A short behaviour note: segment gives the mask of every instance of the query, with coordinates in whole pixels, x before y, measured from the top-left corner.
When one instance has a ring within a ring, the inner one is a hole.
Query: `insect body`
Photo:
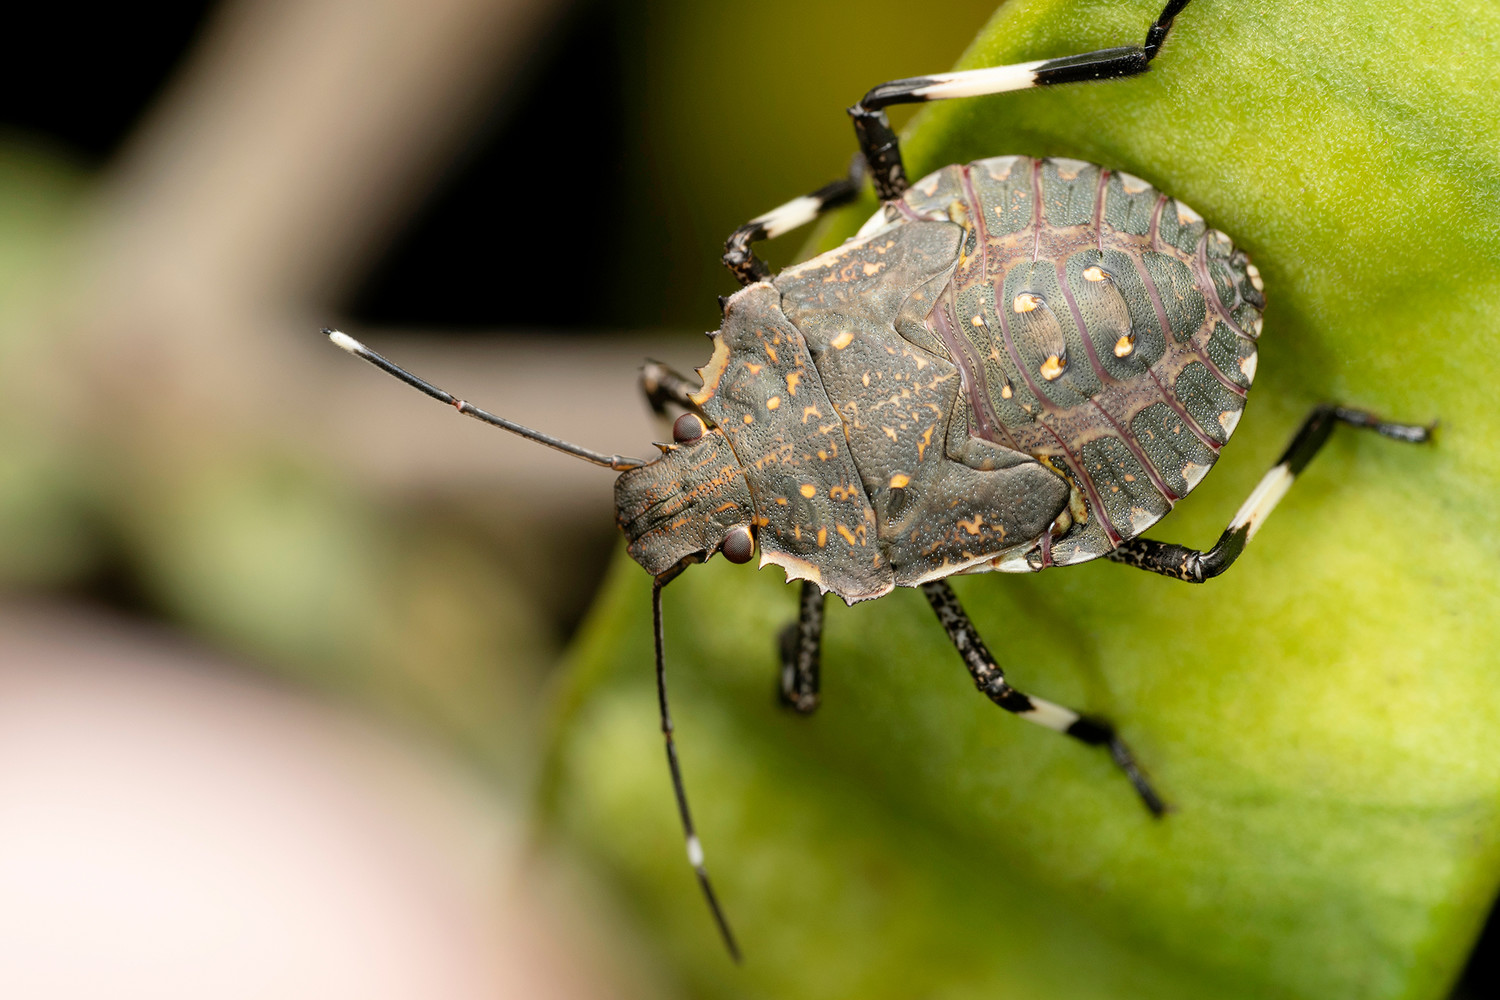
[[[706,873],[681,778],[666,695],[661,592],[683,569],[721,552],[734,563],[760,556],[803,583],[798,620],[782,635],[781,695],[798,712],[816,708],[824,596],[830,591],[852,604],[907,586],[921,587],[980,690],[1006,711],[1109,751],[1153,814],[1166,808],[1111,725],[1011,688],[945,580],[949,575],[990,571],[1030,572],[1103,557],[1197,583],[1226,570],[1338,422],[1365,427],[1401,441],[1424,441],[1429,431],[1335,405],[1317,408],[1211,550],[1200,551],[1138,537],[1201,481],[1237,425],[1255,373],[1263,300],[1261,278],[1246,256],[1190,209],[1135,177],[1075,160],[1006,156],[946,167],[909,186],[884,105],[1137,74],[1146,70],[1185,0],[1171,0],[1141,47],[883,84],[851,109],[863,153],[848,177],[753,220],[730,237],[724,259],[746,287],[723,302],[723,323],[697,382],[648,364],[642,382],[654,407],[683,410],[658,458],[650,462],[592,452],[484,412],[400,369],[340,332],[327,331],[336,343],[460,411],[622,473],[615,486],[617,517],[631,556],[652,574],[658,693],[667,753],[691,862],[731,952],[738,953]],[[846,245],[772,276],[749,248],[854,197],[868,172],[884,204]]]

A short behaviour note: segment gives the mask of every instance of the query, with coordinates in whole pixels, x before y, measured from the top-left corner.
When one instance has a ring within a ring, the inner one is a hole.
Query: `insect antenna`
[[[542,433],[474,406],[416,376],[371,350],[355,339],[335,329],[326,328],[321,331],[337,346],[351,354],[362,359],[431,397],[454,407],[462,414],[503,429],[556,450],[617,471],[626,471],[648,464],[642,460],[619,455],[605,455]]]
[[[655,670],[661,725],[675,795],[684,833],[687,855],[729,953],[736,963],[741,962],[741,953],[711,884],[705,865],[703,851],[692,821],[677,754],[667,696],[664,662],[664,631],[661,594],[664,586],[678,575],[686,567],[684,562],[653,579],[652,608],[655,643]]]

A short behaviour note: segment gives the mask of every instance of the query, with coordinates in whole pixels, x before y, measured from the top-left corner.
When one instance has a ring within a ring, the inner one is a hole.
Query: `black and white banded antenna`
[[[652,607],[655,659],[655,671],[661,728],[675,796],[685,840],[687,857],[725,945],[734,962],[741,963],[742,956],[725,914],[719,903],[706,869],[704,853],[692,820],[677,754],[672,720],[669,708],[665,676],[664,631],[661,594],[665,585],[678,576],[694,559],[690,558],[653,579]]]
[[[647,465],[644,460],[618,455],[608,455],[585,448],[535,430],[477,407],[461,399],[407,371],[343,332],[330,328],[325,328],[321,331],[337,346],[351,354],[364,360],[410,386],[439,401],[454,407],[461,413],[569,455],[621,472]]]
[[[652,609],[655,644],[655,674],[661,725],[674,793],[684,834],[687,857],[729,954],[736,963],[741,962],[741,954],[726,917],[719,903],[705,866],[703,850],[693,824],[677,755],[666,689],[661,589],[696,559],[688,559],[653,579]],[[618,455],[605,455],[542,433],[476,407],[400,367],[341,331],[326,327],[322,332],[337,346],[429,396],[454,407],[461,413],[559,451],[623,473],[648,464],[642,460]]]

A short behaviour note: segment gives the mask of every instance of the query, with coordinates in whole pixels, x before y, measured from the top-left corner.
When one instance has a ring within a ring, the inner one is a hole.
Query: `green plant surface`
[[[796,607],[779,574],[711,562],[666,590],[669,672],[681,754],[709,865],[748,958],[738,970],[725,958],[685,863],[654,711],[647,575],[621,558],[575,648],[544,785],[548,817],[609,873],[691,995],[731,997],[1440,997],[1451,987],[1500,881],[1500,620],[1493,582],[1500,577],[1499,435],[1500,250],[1500,9],[1484,0],[1412,8],[1374,0],[1309,0],[1272,4],[1196,0],[1181,17],[1153,71],[1143,78],[934,105],[913,122],[906,148],[913,178],[946,163],[1005,153],[1074,156],[1136,173],[1182,199],[1245,247],[1264,274],[1269,298],[1257,385],[1238,433],[1213,474],[1151,536],[1208,546],[1316,401],[1333,399],[1441,427],[1436,444],[1419,448],[1340,429],[1228,575],[1197,588],[1104,562],[1031,576],[960,578],[954,586],[1017,687],[1114,719],[1175,809],[1153,821],[1103,753],[1007,717],[977,693],[920,595],[910,591],[851,608],[831,603],[824,648],[824,707],[804,720],[776,707],[774,637]],[[1015,0],[1000,9],[959,66],[998,65],[1137,41],[1156,11],[1152,1]],[[859,211],[835,219],[829,241],[853,232]]]

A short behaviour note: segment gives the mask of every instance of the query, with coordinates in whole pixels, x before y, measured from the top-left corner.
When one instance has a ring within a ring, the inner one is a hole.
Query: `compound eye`
[[[747,526],[736,526],[730,530],[726,536],[721,548],[724,557],[734,564],[741,564],[746,563],[753,557],[755,545],[753,535]]]
[[[689,443],[702,437],[706,429],[703,420],[696,414],[689,412],[678,417],[674,423],[672,430],[674,441],[679,444]]]

